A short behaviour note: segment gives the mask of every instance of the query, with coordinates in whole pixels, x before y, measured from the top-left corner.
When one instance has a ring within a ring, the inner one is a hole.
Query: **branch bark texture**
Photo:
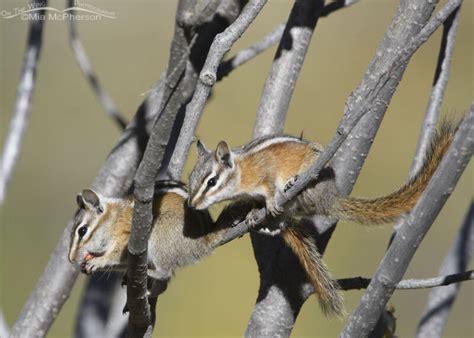
[[[0,207],[2,206],[6,197],[7,189],[9,183],[13,175],[14,170],[19,157],[31,110],[31,104],[35,89],[36,81],[36,75],[42,44],[43,29],[44,21],[40,18],[35,18],[30,20],[27,42],[19,81],[17,89],[15,105],[12,114],[10,124],[5,141],[0,164]],[[40,7],[47,6],[47,1],[31,1],[31,6]],[[44,10],[40,10],[39,14],[44,16]]]
[[[447,287],[432,291],[429,296],[427,304],[423,312],[416,334],[416,338],[432,337],[430,338],[442,337],[443,330],[447,321],[450,310],[459,292],[460,284],[454,284]],[[474,204],[472,201],[470,206],[463,222],[456,237],[443,262],[438,274],[447,274],[458,273],[466,269],[472,257],[474,250]]]
[[[427,151],[431,137],[435,131],[436,125],[441,108],[450,73],[450,68],[454,49],[457,30],[459,24],[460,8],[455,9],[444,23],[442,39],[434,78],[432,90],[429,101],[415,155],[410,172],[411,177],[415,175],[420,169],[423,163],[425,155]]]
[[[360,304],[350,317],[349,321],[341,334],[341,337],[366,337],[374,327],[384,308],[393,293],[395,286],[401,279],[424,236],[453,190],[458,180],[473,154],[474,148],[474,103],[456,132],[453,143],[449,149],[420,199],[403,223],[383,259],[379,267],[361,300]]]
[[[306,281],[306,276],[295,255],[283,243],[280,237],[271,238],[267,236],[252,233],[251,238],[260,276],[260,283],[257,300],[245,333],[245,337],[273,336],[284,337],[290,334],[300,309],[301,290],[300,286]],[[265,84],[258,110],[253,132],[253,139],[266,135],[282,133],[292,95],[314,31],[321,12],[324,7],[324,1],[316,1],[300,0],[295,2],[291,11]]]
[[[401,281],[394,287],[399,290],[408,290],[428,288],[432,288],[451,285],[459,288],[459,283],[463,281],[468,281],[474,279],[474,270],[467,271],[425,279],[409,279]],[[337,280],[342,290],[366,289],[372,280],[369,278],[357,277],[355,278],[339,279]],[[432,335],[428,335],[425,337],[435,337]]]
[[[183,0],[178,3],[177,22],[175,37],[179,36],[173,42],[171,50],[170,61],[174,58],[178,60],[177,68],[168,70],[167,78],[173,80],[173,85],[168,90],[172,93],[157,121],[154,126],[142,160],[139,166],[135,179],[134,199],[135,203],[132,226],[128,248],[128,278],[127,297],[130,314],[129,319],[129,336],[134,337],[149,337],[152,333],[154,322],[154,306],[149,305],[147,295],[147,240],[150,232],[152,220],[152,206],[154,191],[154,183],[161,165],[166,169],[167,165],[162,163],[165,156],[165,150],[174,128],[178,112],[188,102],[188,97],[194,93],[196,75],[187,78],[194,79],[190,88],[188,82],[182,80],[189,68],[196,73],[200,71],[211,40],[225,27],[217,20],[211,30],[201,32],[198,27],[186,27],[189,20],[189,13],[194,13],[196,5],[193,1]],[[194,130],[187,136],[186,119],[181,127],[180,137],[174,152],[179,148],[179,142],[184,134],[187,139],[192,137]],[[173,122],[168,129],[163,130],[161,119],[165,117]],[[211,0],[201,13],[208,13],[209,6],[215,9],[217,2]],[[198,34],[202,34],[202,38],[194,53],[193,47]],[[187,42],[188,53],[183,54],[179,47],[185,43],[183,39]],[[197,19],[191,18],[192,22],[204,22],[207,18]],[[176,165],[182,167],[185,160],[184,156]],[[206,63],[204,63],[203,73],[206,68]],[[224,1],[223,6],[228,6]],[[198,84],[196,91],[200,88]],[[181,72],[178,67],[182,68]]]
[[[69,19],[69,41],[75,58],[83,75],[87,79],[100,103],[106,113],[122,130],[126,128],[127,122],[120,112],[110,95],[100,83],[97,76],[94,71],[84,48],[80,40],[77,29],[75,19]],[[75,0],[68,0],[68,7],[72,9],[75,5]],[[73,15],[75,11],[71,9],[71,15]]]
[[[195,92],[191,102],[187,105],[184,122],[182,126],[176,146],[171,159],[169,170],[173,178],[179,178],[182,173],[182,164],[184,163],[194,136],[195,131],[206,102],[211,90],[217,79],[217,70],[225,54],[240,37],[253,21],[260,12],[267,1],[265,0],[252,0],[247,3],[238,17],[225,31],[216,36],[211,46],[205,63],[199,76],[199,81]]]
[[[72,265],[67,259],[67,253],[69,246],[71,227],[74,222],[69,221],[56,246],[40,279],[34,288],[22,310],[12,330],[12,337],[41,337],[45,336],[60,309],[68,298],[78,274],[78,268]],[[93,188],[107,196],[125,196],[131,188],[134,174],[142,153],[140,146],[145,143],[149,134],[144,130],[147,119],[144,110],[139,110],[109,155],[94,182]],[[161,97],[158,84],[151,92],[147,100],[151,104],[158,104]]]

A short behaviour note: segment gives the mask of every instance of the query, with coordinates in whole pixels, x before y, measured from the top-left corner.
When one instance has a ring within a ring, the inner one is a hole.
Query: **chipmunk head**
[[[198,159],[196,164],[191,173],[189,178],[190,194],[188,202],[189,206],[200,210],[205,209],[216,203],[232,198],[239,179],[234,160],[234,155],[226,142],[220,141],[214,153],[210,151],[199,141],[197,143]]]
[[[72,262],[84,263],[105,255],[111,251],[113,243],[112,232],[112,228],[118,213],[113,211],[113,204],[108,199],[89,189],[84,189],[76,198],[78,209],[74,218],[74,223],[71,235],[69,254],[68,259]],[[110,262],[118,264],[121,262]]]

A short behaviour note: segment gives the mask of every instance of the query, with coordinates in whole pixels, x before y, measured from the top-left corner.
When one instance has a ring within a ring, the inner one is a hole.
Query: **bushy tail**
[[[454,124],[447,121],[444,121],[431,140],[430,146],[426,154],[422,167],[417,174],[398,190],[388,195],[372,199],[358,198],[353,197],[341,198],[335,203],[334,215],[340,219],[349,220],[364,224],[386,223],[393,221],[406,212],[411,210],[426,187],[447,150],[452,142],[456,128]]]
[[[284,240],[298,258],[306,273],[310,282],[313,286],[316,294],[318,296],[320,305],[323,312],[328,315],[334,315],[341,316],[344,311],[343,300],[338,283],[333,280],[316,247],[314,242],[302,225],[296,224],[291,224],[283,230],[282,235]]]

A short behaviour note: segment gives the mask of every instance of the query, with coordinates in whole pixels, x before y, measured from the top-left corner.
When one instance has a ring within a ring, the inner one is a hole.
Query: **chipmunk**
[[[177,268],[193,264],[211,253],[219,244],[225,231],[243,215],[252,210],[253,204],[238,202],[226,206],[214,223],[207,210],[200,211],[187,207],[188,191],[182,183],[166,181],[156,183],[153,211],[154,218],[148,246],[149,269],[147,273],[150,278],[157,280],[168,280]],[[107,198],[89,189],[85,189],[76,198],[78,209],[76,213],[70,241],[69,257],[70,263],[79,263],[82,272],[88,274],[98,271],[125,270],[127,265],[127,246],[131,228],[134,203],[132,197],[124,198]],[[288,235],[290,243],[303,243],[307,247],[304,253],[308,255],[307,261],[320,260],[320,255],[312,242],[305,240],[306,236],[302,227],[291,227]],[[324,265],[321,261],[317,266],[323,276],[329,276]],[[335,287],[329,277],[325,288],[331,289]],[[300,249],[300,245],[294,248]]]
[[[192,264],[211,253],[222,236],[225,227],[216,225],[207,211],[199,211],[188,208],[186,204],[188,193],[185,186],[176,182],[158,182],[155,191],[153,206],[153,219],[152,228],[148,243],[148,255],[149,263],[148,276],[154,279],[167,280],[172,276],[176,268]],[[105,197],[89,189],[85,189],[76,198],[78,206],[71,235],[69,254],[69,259],[72,263],[78,262],[83,273],[90,274],[97,271],[118,270],[125,270],[127,263],[127,246],[131,228],[134,202],[132,197],[118,199]]]
[[[304,231],[298,230],[299,236],[295,236],[292,229],[301,217],[318,214],[335,219],[355,221],[364,224],[386,223],[394,220],[412,208],[425,188],[452,141],[455,129],[451,123],[444,123],[431,140],[431,145],[421,169],[416,175],[396,191],[381,197],[370,199],[341,196],[336,187],[334,170],[329,166],[320,172],[319,177],[282,208],[277,202],[285,188],[294,183],[294,178],[308,169],[316,160],[323,149],[320,144],[289,136],[270,136],[257,139],[239,148],[231,150],[225,141],[221,141],[214,152],[207,149],[201,142],[197,142],[198,160],[189,177],[190,192],[189,205],[201,211],[216,203],[226,200],[256,200],[265,203],[267,211],[271,216],[277,216],[284,212],[284,217],[290,220],[282,233],[284,240],[297,256],[308,275],[323,308],[327,312],[340,313],[342,306],[337,284],[330,278],[319,254],[307,250],[310,239],[304,236]],[[251,213],[246,219],[252,224]]]

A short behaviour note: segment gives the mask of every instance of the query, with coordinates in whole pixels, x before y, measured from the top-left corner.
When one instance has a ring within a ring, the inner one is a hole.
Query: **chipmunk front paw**
[[[256,226],[258,223],[259,214],[259,210],[257,209],[251,209],[253,210],[249,211],[246,217],[245,221],[248,226],[248,227],[252,228]]]
[[[267,202],[266,209],[267,209],[267,213],[274,217],[277,217],[284,213],[284,208],[281,206],[275,201],[271,202]]]

